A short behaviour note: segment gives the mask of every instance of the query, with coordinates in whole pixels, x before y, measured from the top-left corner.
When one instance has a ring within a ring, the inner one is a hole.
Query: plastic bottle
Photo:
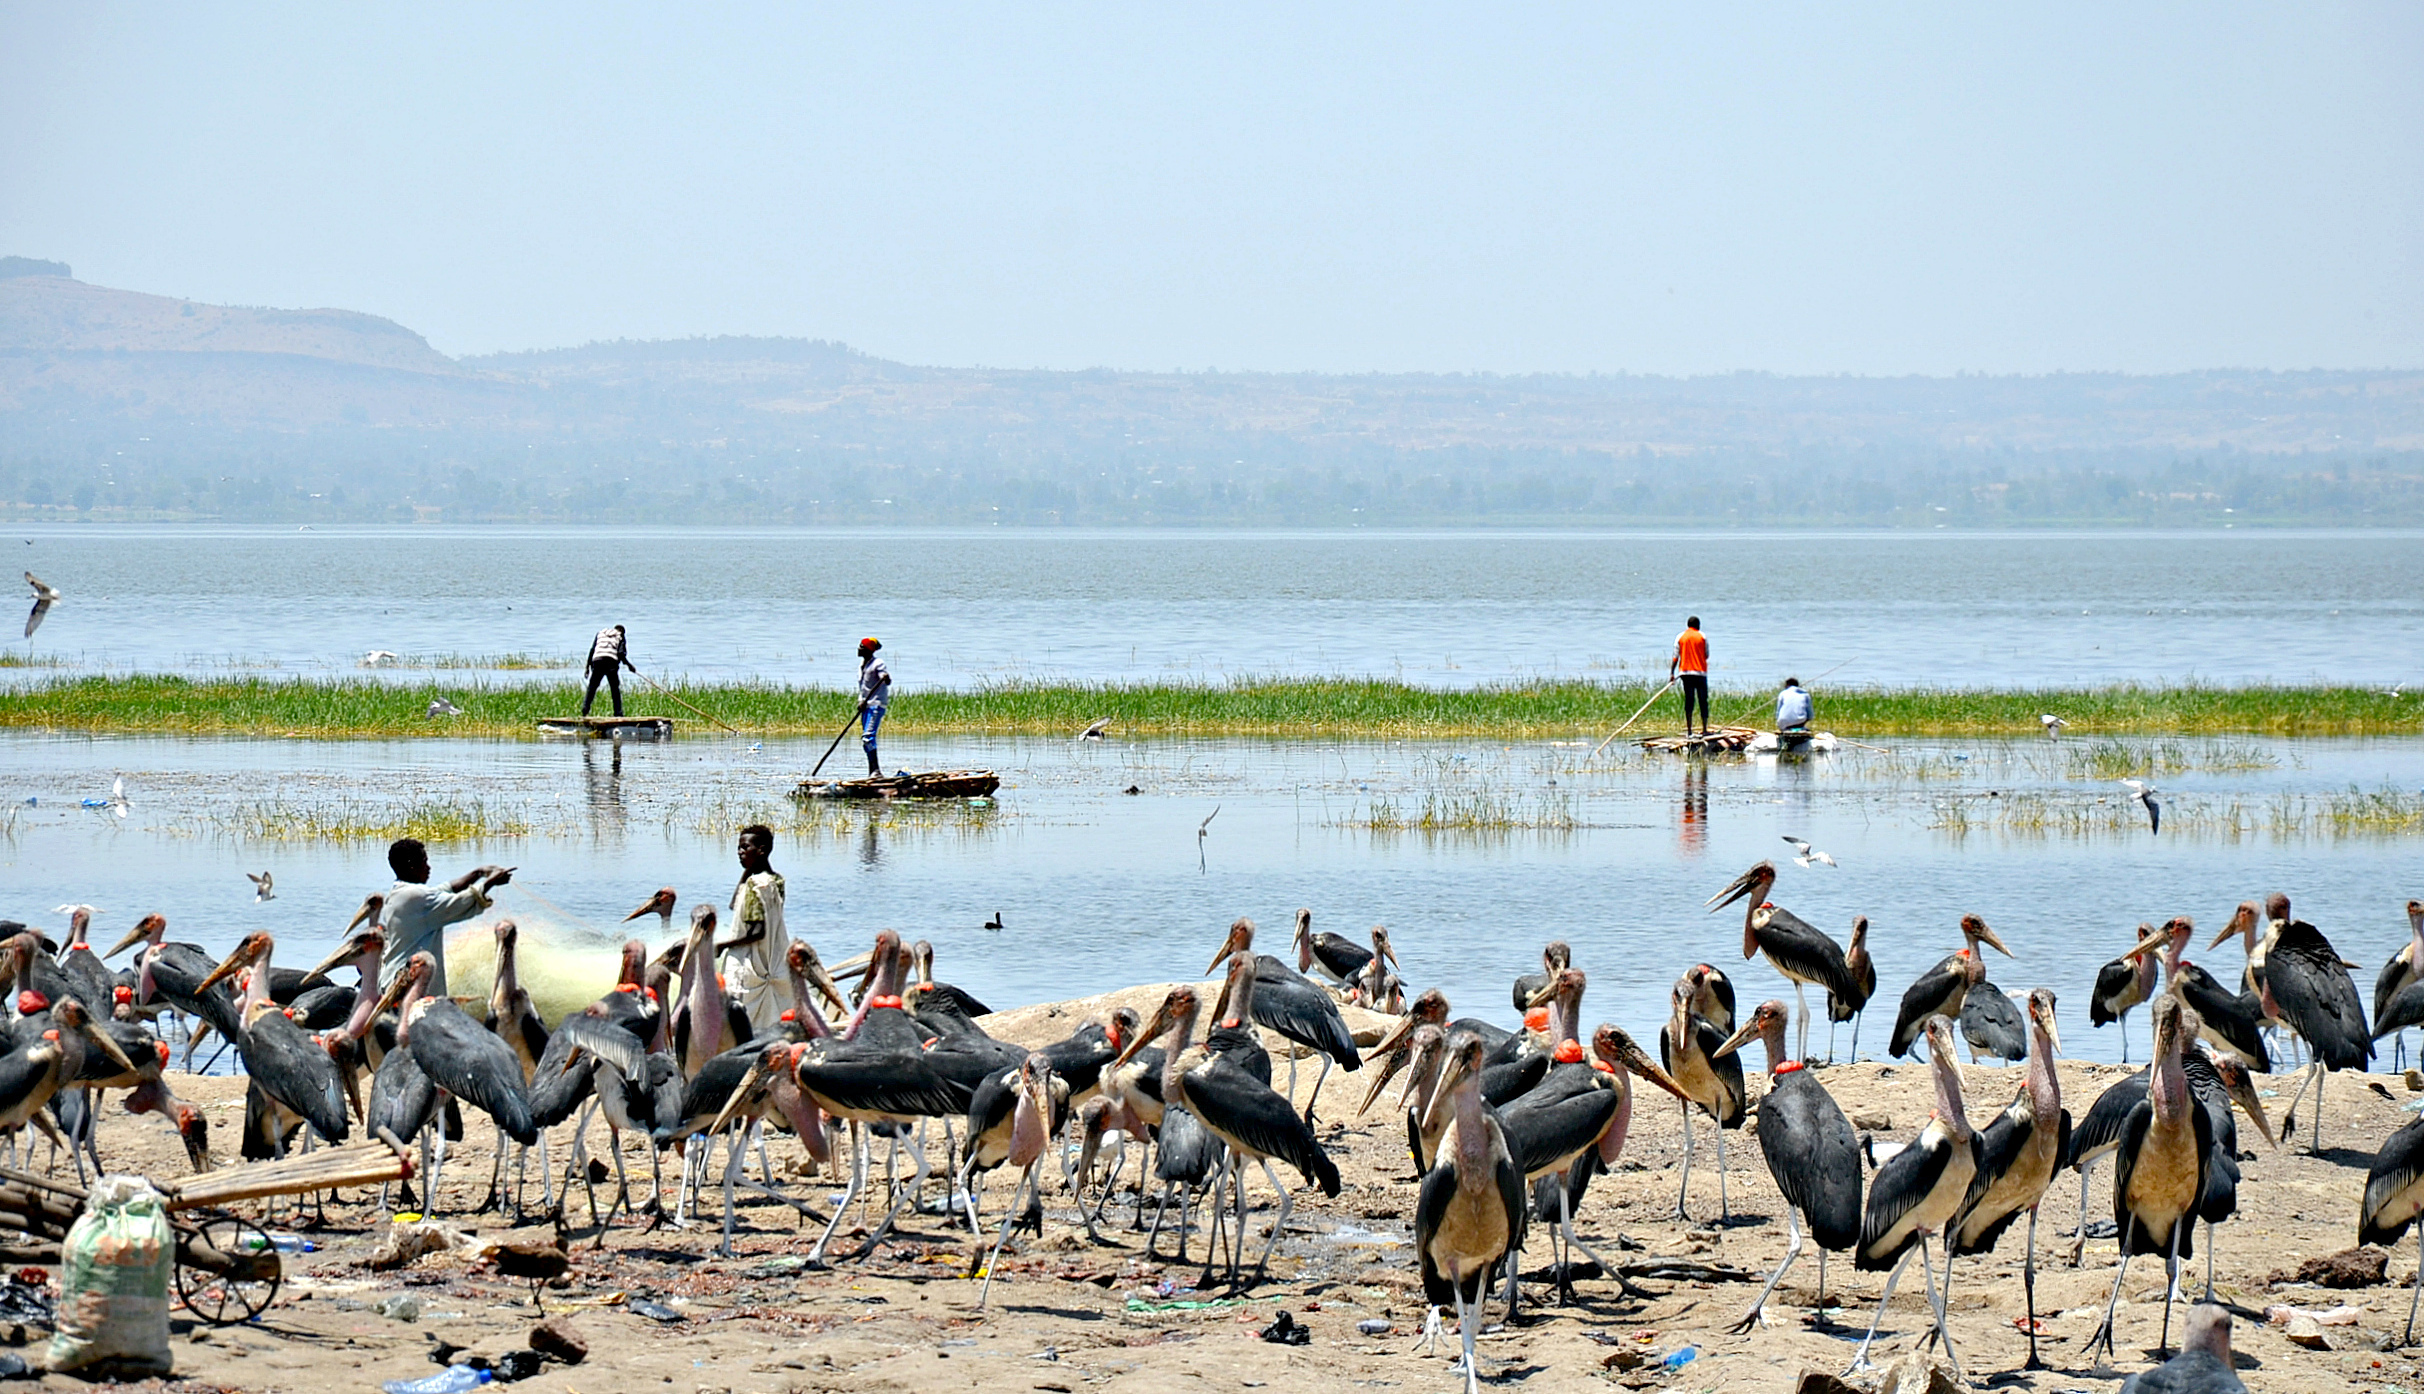
[[[1696,1359],[1700,1355],[1695,1345],[1683,1345],[1667,1355],[1662,1362],[1665,1369],[1671,1372],[1681,1369]]]
[[[438,1373],[418,1380],[394,1380],[383,1383],[384,1394],[462,1394],[488,1383],[493,1377],[492,1371],[461,1365],[453,1365]]]

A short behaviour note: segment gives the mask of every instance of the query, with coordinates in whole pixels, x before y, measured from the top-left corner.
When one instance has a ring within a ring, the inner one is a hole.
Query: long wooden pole
[[[1606,746],[1638,720],[1660,696],[1675,684],[1676,678],[1671,676],[1631,717],[1594,748],[1589,759],[1595,759]]]
[[[736,728],[692,704],[664,687],[643,671],[634,668],[633,671],[640,676],[659,692],[699,715],[735,734],[744,734]]]
[[[845,722],[828,748],[812,768],[809,778],[814,778],[821,770],[822,766],[838,748],[840,742],[858,722],[859,716],[855,710]]]

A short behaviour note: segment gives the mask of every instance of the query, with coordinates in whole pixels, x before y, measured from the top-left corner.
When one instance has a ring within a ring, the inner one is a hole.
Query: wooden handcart
[[[165,1197],[175,1244],[174,1283],[182,1303],[194,1316],[217,1325],[241,1324],[266,1310],[283,1281],[282,1256],[273,1237],[258,1224],[224,1208],[238,1201],[347,1187],[376,1186],[408,1178],[413,1167],[403,1151],[384,1142],[372,1142],[207,1172],[155,1187]],[[84,1186],[0,1166],[0,1263],[58,1265],[63,1241],[88,1197]]]

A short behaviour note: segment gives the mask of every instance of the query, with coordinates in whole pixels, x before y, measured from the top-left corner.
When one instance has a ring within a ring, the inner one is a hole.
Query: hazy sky
[[[724,332],[827,337],[914,362],[1062,367],[1917,372],[2424,365],[2424,5],[1772,6],[1301,6],[873,6],[833,15],[796,5],[96,6],[0,1],[0,251],[67,260],[84,280],[220,302],[360,308],[401,320],[450,353]]]

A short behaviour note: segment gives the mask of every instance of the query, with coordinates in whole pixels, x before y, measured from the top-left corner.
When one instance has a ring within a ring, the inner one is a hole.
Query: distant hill
[[[0,258],[0,508],[31,516],[1018,523],[1873,523],[1918,526],[2070,522],[2424,522],[2424,372],[2212,372],[2158,376],[1858,377],[1058,372],[909,366],[826,341],[726,337],[628,342],[450,360],[405,326],[360,312],[227,307],[87,285],[60,263]]]

